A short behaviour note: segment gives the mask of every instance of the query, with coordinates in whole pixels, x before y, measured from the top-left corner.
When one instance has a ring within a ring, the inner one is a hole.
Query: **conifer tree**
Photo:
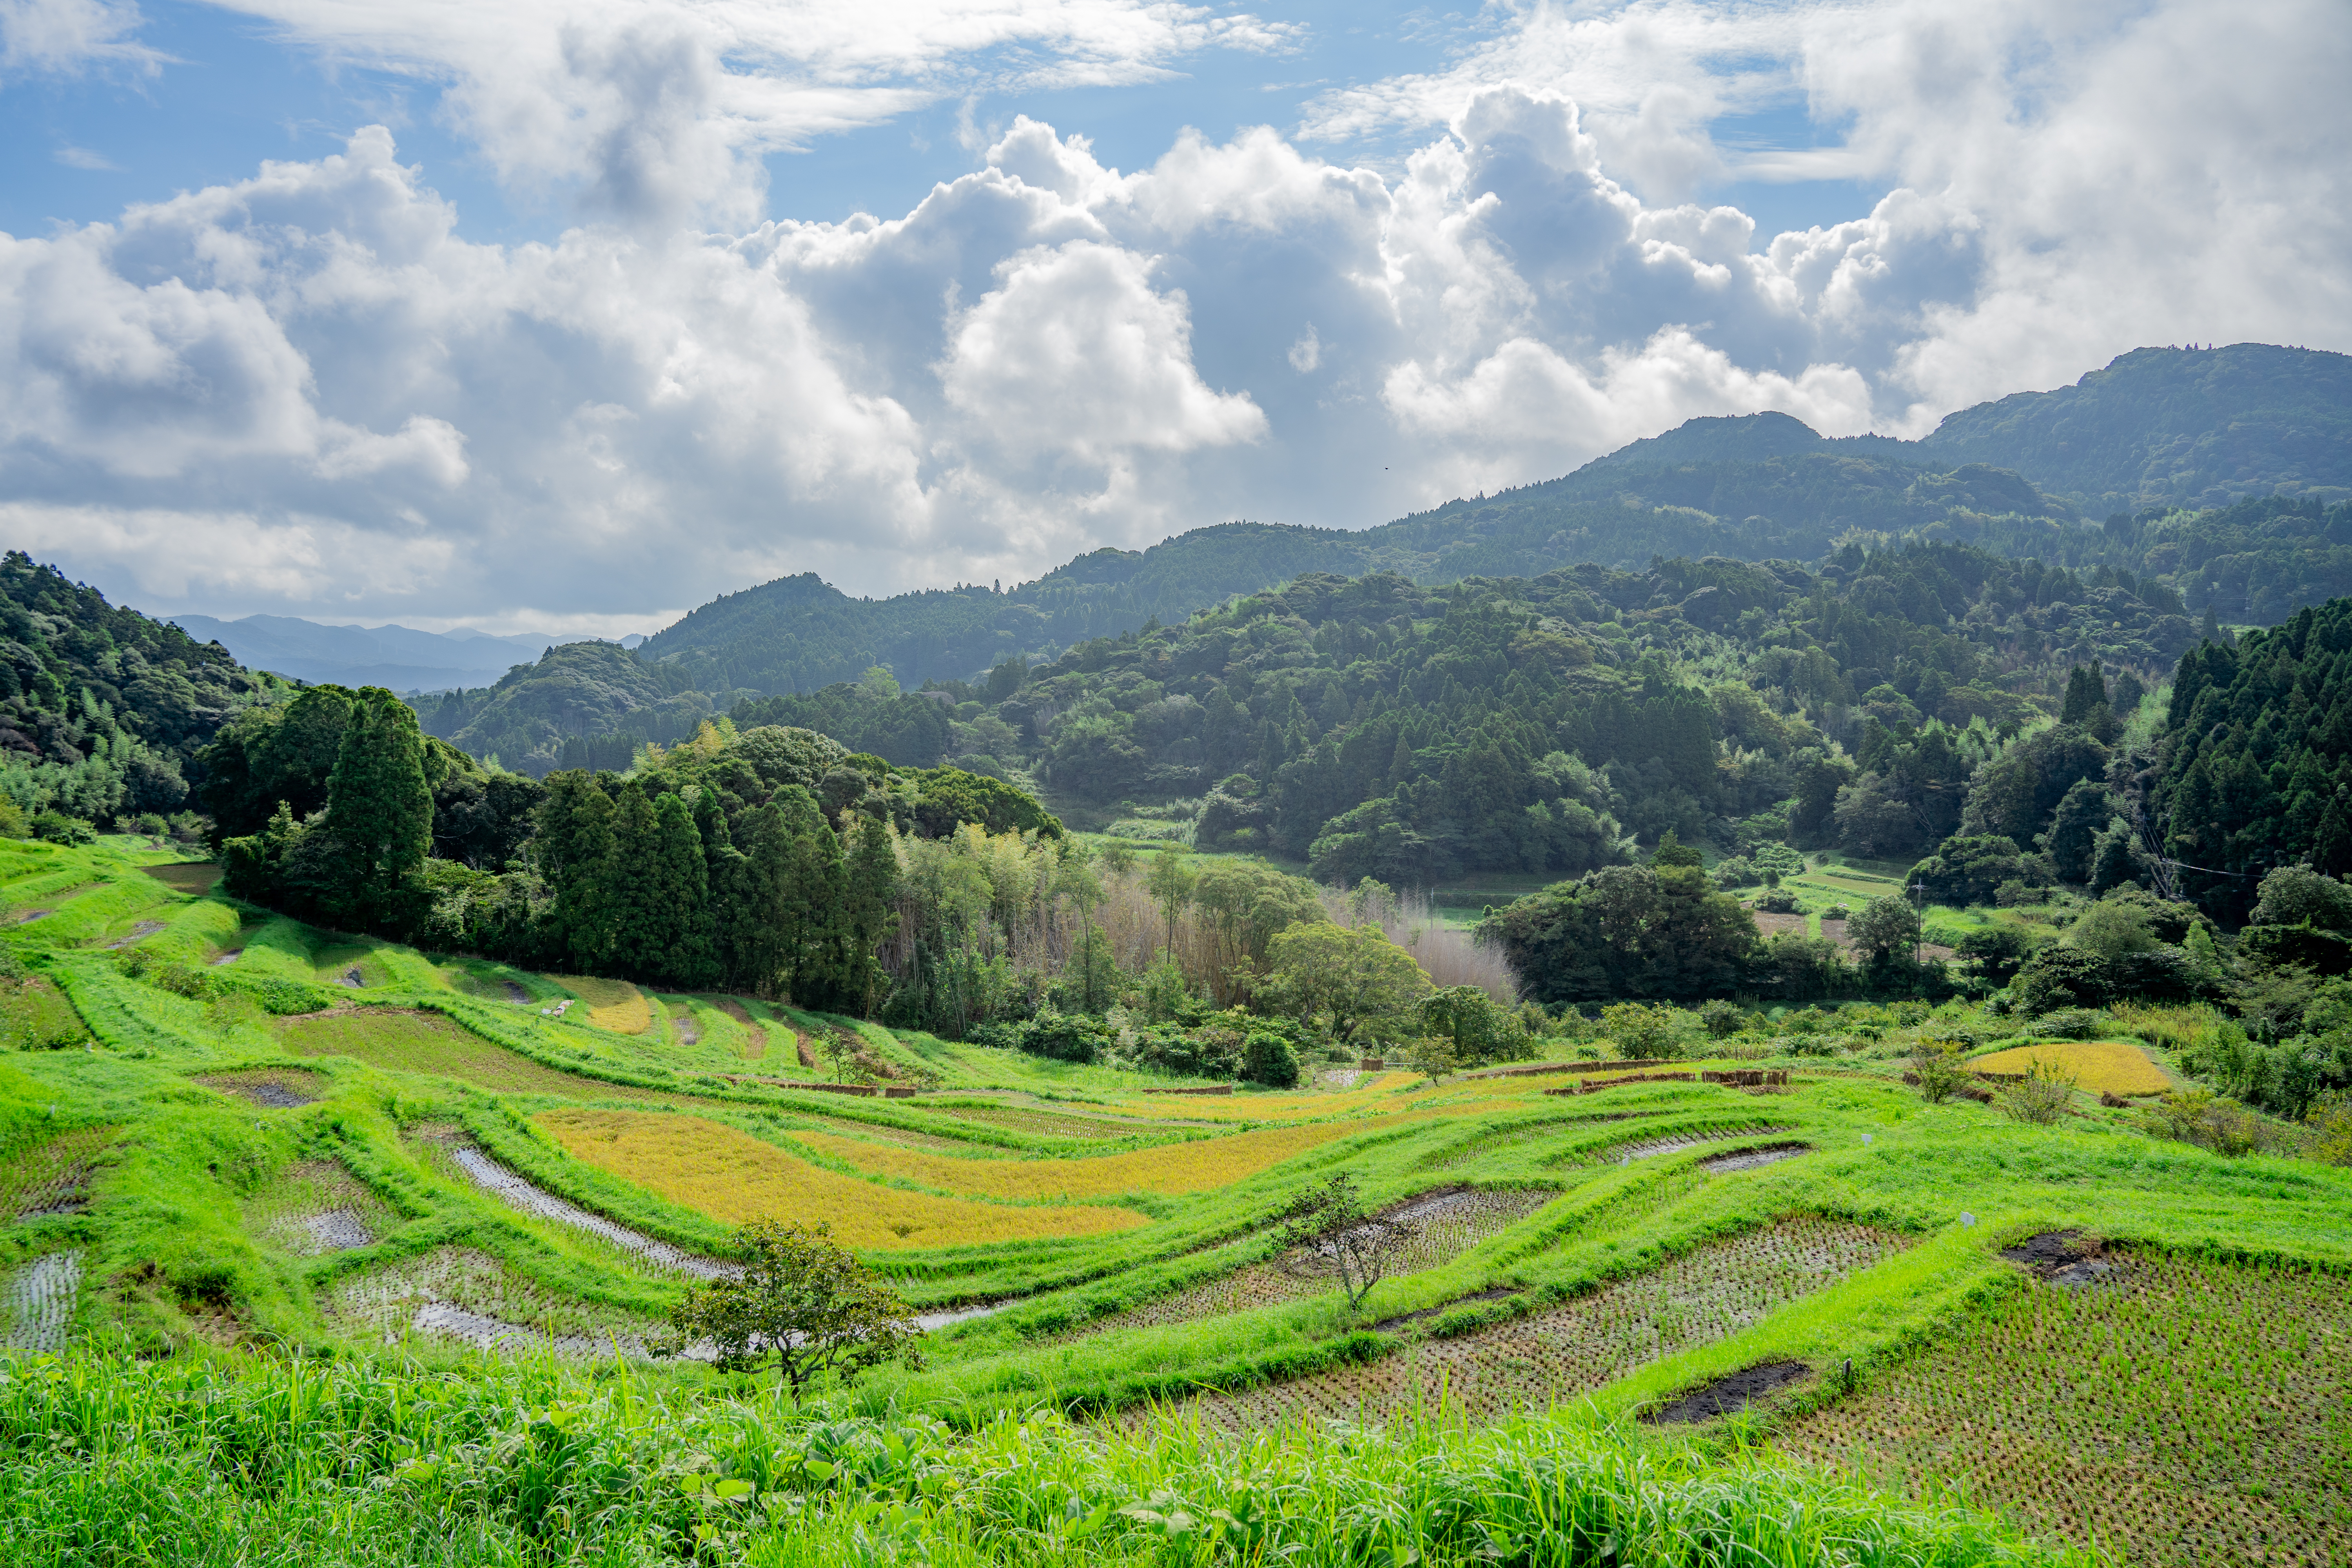
[[[705,847],[691,808],[678,793],[662,793],[655,808],[656,823],[655,876],[650,884],[666,917],[660,928],[667,945],[650,956],[649,973],[671,984],[698,990],[716,981],[711,889]]]
[[[553,893],[553,921],[558,940],[570,962],[583,973],[598,973],[611,960],[614,938],[614,910],[607,877],[614,851],[614,803],[593,773],[567,771],[549,775],[548,793],[539,809],[533,847],[538,868]]]
[[[845,869],[846,915],[851,945],[847,957],[846,984],[861,1014],[871,1015],[888,980],[876,956],[876,949],[895,933],[898,919],[895,909],[899,876],[897,848],[887,823],[869,818],[860,827],[856,848]]]
[[[434,803],[424,769],[425,746],[415,711],[383,688],[363,688],[341,738],[329,783],[329,826],[341,848],[346,878],[338,908],[329,911],[362,927],[404,924],[430,847]]]

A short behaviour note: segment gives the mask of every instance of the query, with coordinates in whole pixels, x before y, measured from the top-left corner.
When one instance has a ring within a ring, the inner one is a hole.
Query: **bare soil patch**
[[[1759,1146],[1751,1149],[1730,1152],[1701,1162],[1700,1168],[1712,1175],[1758,1168],[1790,1159],[1811,1151],[1812,1145],[1792,1142]]]
[[[1802,1362],[1786,1361],[1750,1367],[1709,1383],[1644,1415],[1643,1419],[1654,1424],[1683,1424],[1701,1422],[1744,1410],[1752,1403],[1810,1374],[1811,1369]]]
[[[330,1086],[327,1079],[316,1073],[298,1068],[268,1068],[194,1076],[192,1081],[243,1099],[253,1104],[270,1109],[293,1109],[315,1103],[323,1097]]]

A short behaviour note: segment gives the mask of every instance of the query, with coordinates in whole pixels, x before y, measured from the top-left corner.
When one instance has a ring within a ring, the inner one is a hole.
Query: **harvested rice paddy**
[[[2074,1078],[2078,1088],[2090,1092],[2125,1096],[2162,1094],[2172,1087],[2171,1081],[2136,1042],[2119,1040],[2044,1042],[2013,1048],[1970,1059],[1967,1065],[1971,1070],[2005,1075],[2024,1075],[2037,1063],[2049,1063]]]
[[[1278,1127],[1113,1154],[1076,1158],[1013,1160],[968,1159],[908,1150],[889,1149],[825,1133],[794,1133],[795,1140],[866,1172],[951,1191],[1002,1199],[1110,1196],[1131,1193],[1188,1194],[1228,1186],[1324,1143],[1364,1131],[1364,1123],[1328,1123],[1298,1127]]]
[[[1392,1206],[1378,1217],[1386,1223],[1412,1225],[1414,1233],[1399,1252],[1390,1270],[1394,1278],[1441,1267],[1546,1205],[1558,1194],[1547,1189],[1446,1189]],[[1079,1332],[1090,1334],[1128,1328],[1156,1327],[1221,1316],[1329,1293],[1336,1288],[1327,1276],[1301,1272],[1280,1262],[1255,1263],[1087,1325]]]
[[[1523,1319],[1455,1338],[1420,1342],[1370,1364],[1348,1366],[1296,1381],[1197,1401],[1203,1423],[1236,1434],[1316,1417],[1372,1422],[1447,1408],[1476,1423],[1492,1422],[1517,1410],[1539,1412],[1602,1386],[1662,1356],[1722,1340],[1761,1321],[1767,1314],[1895,1255],[1905,1244],[1892,1234],[1846,1223],[1808,1218],[1783,1222],[1732,1238],[1704,1244],[1654,1268]]]
[[[688,1115],[584,1110],[545,1111],[533,1120],[575,1157],[683,1206],[729,1223],[761,1218],[831,1223],[835,1238],[849,1247],[873,1249],[966,1246],[1043,1238],[1103,1235],[1146,1226],[1149,1217],[1131,1210],[1100,1205],[1008,1206],[883,1186],[816,1166],[723,1123]],[[874,1152],[874,1145],[853,1144],[862,1152]]]
[[[2109,1253],[2115,1270],[2095,1283],[2074,1287],[2024,1279],[1921,1353],[1871,1376],[1863,1393],[1799,1419],[1772,1440],[1783,1456],[1861,1469],[1879,1481],[1923,1493],[1956,1482],[1979,1505],[2008,1510],[2031,1531],[2083,1546],[2095,1541],[2133,1564],[2294,1563],[2329,1568],[2352,1561],[2352,1289],[2342,1276],[2276,1266],[2239,1265],[2177,1253]]]
[[[330,1091],[331,1081],[319,1073],[297,1068],[269,1068],[194,1075],[190,1080],[268,1109],[293,1109],[317,1102]]]
[[[116,1131],[112,1126],[101,1125],[78,1129],[13,1150],[0,1159],[0,1222],[71,1212],[82,1205],[98,1157],[113,1141]]]
[[[655,1267],[698,1279],[714,1279],[733,1271],[728,1265],[698,1256],[584,1209],[539,1187],[473,1148],[461,1145],[447,1150],[451,1164],[470,1183],[514,1209],[590,1234]]]
[[[401,1217],[383,1198],[359,1182],[340,1163],[317,1159],[291,1165],[241,1206],[247,1228],[265,1244],[293,1257],[309,1257],[366,1247],[383,1238],[402,1223]]]
[[[183,893],[199,896],[210,893],[219,881],[223,868],[217,862],[205,861],[166,864],[141,868],[144,874]]]
[[[615,1344],[627,1348],[642,1344],[660,1325],[614,1310],[552,1295],[476,1248],[447,1247],[337,1280],[327,1294],[326,1316],[348,1334],[389,1344],[411,1333],[489,1349],[543,1347],[563,1354],[610,1355]]]
[[[0,1346],[52,1353],[67,1347],[81,1276],[83,1252],[79,1248],[48,1253],[8,1271],[0,1289]]]

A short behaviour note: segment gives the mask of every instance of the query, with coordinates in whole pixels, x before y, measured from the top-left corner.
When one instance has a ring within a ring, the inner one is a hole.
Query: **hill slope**
[[[46,808],[102,823],[121,815],[179,813],[202,774],[194,753],[236,710],[284,693],[284,681],[247,670],[218,643],[199,643],[182,628],[110,604],[100,594],[14,550],[0,561],[0,621],[5,627],[0,656],[0,793],[27,814]]]
[[[2228,619],[2269,621],[2351,587],[2352,480],[2352,357],[2253,345],[2214,351],[2137,350],[2064,389],[2020,395],[1955,414],[1925,440],[1826,439],[1785,414],[1698,419],[1540,484],[1471,498],[1357,532],[1243,522],[1194,530],[1141,552],[1097,551],[1008,592],[977,585],[856,600],[804,574],[717,599],[647,641],[639,656],[659,672],[660,700],[625,709],[592,692],[551,702],[589,714],[621,755],[635,737],[668,741],[690,733],[698,714],[751,695],[811,692],[881,666],[905,685],[964,679],[1017,658],[1049,659],[1089,638],[1119,635],[1317,572],[1349,577],[1385,570],[1426,585],[1478,577],[1534,577],[1574,563],[1642,572],[1656,558],[1819,561],[1848,537],[1882,534],[1972,544],[2005,556],[2125,572]],[[509,759],[557,755],[563,721],[549,715],[526,745],[514,723],[496,720],[473,737]],[[424,706],[428,729],[453,738],[493,701],[474,691]],[[554,659],[527,684],[543,695],[585,673],[570,659]]]

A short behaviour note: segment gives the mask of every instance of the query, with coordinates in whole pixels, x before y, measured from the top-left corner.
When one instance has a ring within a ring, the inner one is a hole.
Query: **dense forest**
[[[0,563],[0,621],[5,621],[5,647],[0,647],[0,816],[10,827],[36,818],[53,835],[70,835],[66,823],[143,818],[160,834],[168,821],[193,834],[192,789],[203,777],[197,752],[225,721],[249,704],[282,698],[290,688],[278,678],[246,670],[218,644],[198,644],[180,628],[109,604],[101,595],[13,550]]]

